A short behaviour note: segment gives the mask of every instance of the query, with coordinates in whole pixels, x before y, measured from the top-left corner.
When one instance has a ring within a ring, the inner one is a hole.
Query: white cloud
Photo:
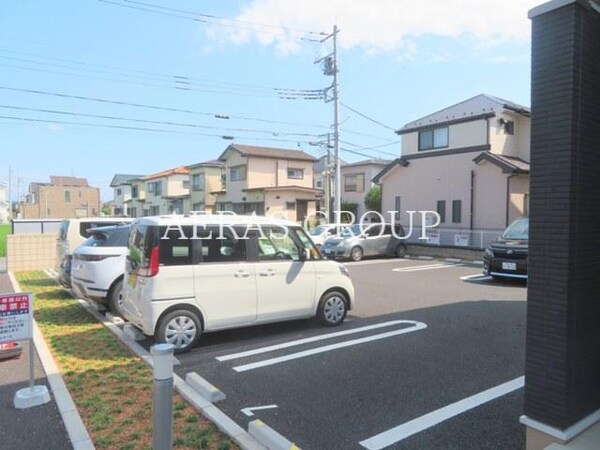
[[[290,30],[310,30],[320,32],[331,32],[334,22],[340,29],[340,45],[342,49],[362,48],[371,53],[403,49],[410,45],[410,39],[422,36],[436,36],[460,39],[466,38],[480,46],[494,46],[510,40],[527,41],[530,35],[530,22],[527,17],[527,11],[544,0],[504,0],[500,2],[481,0],[331,0],[325,2],[316,0],[252,0],[235,19],[239,21],[236,27],[210,31],[214,38],[240,44],[255,40],[264,45],[273,46],[281,53],[292,53],[300,47],[294,31],[282,33],[275,28],[256,26],[250,23],[280,26]]]

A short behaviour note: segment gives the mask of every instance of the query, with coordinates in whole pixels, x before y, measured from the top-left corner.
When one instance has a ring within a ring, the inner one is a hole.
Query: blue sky
[[[47,181],[50,174],[86,177],[91,184],[101,188],[103,201],[113,197],[108,185],[114,173],[148,174],[168,168],[217,158],[230,142],[221,136],[234,136],[233,142],[304,150],[318,157],[324,148],[309,144],[324,140],[333,122],[333,104],[313,99],[280,99],[275,88],[291,90],[321,90],[332,83],[312,61],[330,52],[330,43],[313,42],[320,32],[330,32],[335,22],[339,27],[340,96],[342,103],[381,123],[369,121],[343,106],[340,110],[342,148],[373,157],[392,158],[400,154],[399,138],[392,132],[408,122],[483,92],[529,106],[530,102],[530,25],[526,11],[542,1],[528,0],[504,0],[502,4],[472,0],[433,0],[426,2],[403,0],[332,0],[328,2],[277,0],[216,1],[210,0],[3,0],[0,5],[0,181],[7,182],[10,165],[14,192],[25,192],[30,181]],[[367,157],[343,150],[342,159],[356,161]],[[215,118],[215,114],[226,115],[229,119]]]

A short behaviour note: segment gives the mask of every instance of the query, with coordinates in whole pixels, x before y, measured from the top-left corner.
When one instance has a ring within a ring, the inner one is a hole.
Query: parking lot
[[[200,347],[179,357],[181,364],[175,369],[180,376],[195,372],[223,391],[227,397],[218,407],[245,428],[250,420],[259,418],[303,449],[424,449],[524,449],[524,430],[517,420],[521,413],[524,357],[526,284],[522,283],[500,282],[479,276],[480,270],[477,266],[435,260],[425,261],[392,259],[372,260],[348,264],[356,290],[358,304],[341,328],[324,328],[311,321],[300,321],[203,335]]]

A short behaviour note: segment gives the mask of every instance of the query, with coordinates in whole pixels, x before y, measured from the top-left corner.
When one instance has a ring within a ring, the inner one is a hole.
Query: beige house
[[[221,176],[223,163],[217,160],[213,160],[187,166],[189,170],[190,192],[190,202],[192,211],[202,211],[211,213],[215,211],[216,196],[212,193],[221,189]]]
[[[149,211],[146,205],[146,185],[143,177],[131,179],[128,182],[130,186],[130,194],[129,198],[124,199],[124,204],[127,209],[128,215],[133,218],[147,216],[149,215]]]
[[[341,200],[345,203],[351,203],[356,205],[356,222],[367,211],[364,202],[365,197],[370,188],[376,184],[371,181],[392,161],[387,160],[371,159],[353,163],[345,164],[341,166],[341,187],[342,191]]]
[[[190,210],[190,197],[189,186],[190,182],[189,177],[190,171],[186,166],[181,166],[176,168],[170,169],[146,176],[141,179],[145,182],[145,199],[143,211],[143,215],[148,215],[152,216],[176,213],[181,214]]]
[[[313,165],[315,158],[302,151],[276,148],[231,144],[218,159],[224,164],[220,190],[213,192],[216,196],[217,211],[232,211],[238,214],[261,214],[284,216],[291,220],[300,221],[315,214],[318,199],[322,194],[322,190],[313,188]]]
[[[25,219],[97,217],[100,213],[100,193],[98,188],[90,186],[85,178],[81,178],[66,176],[50,176],[50,183],[30,183],[29,192],[26,196],[25,201],[20,204],[20,218]]]
[[[131,212],[129,210],[131,203],[131,195],[132,185],[131,181],[139,178],[143,175],[121,174],[115,174],[110,184],[113,189],[114,197],[113,195],[112,215],[117,216],[131,216]]]
[[[440,214],[442,221],[439,228],[463,232],[469,239],[469,243],[463,240],[461,245],[475,245],[474,239],[489,240],[516,218],[528,215],[529,191],[530,109],[505,100],[482,94],[407,124],[397,132],[402,138],[402,156],[384,168],[372,181],[382,185],[382,211],[402,211],[398,219],[404,224],[409,220],[406,211],[434,210]]]

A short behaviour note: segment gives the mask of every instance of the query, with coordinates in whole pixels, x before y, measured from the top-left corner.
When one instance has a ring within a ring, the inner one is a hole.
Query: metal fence
[[[12,221],[12,234],[55,234],[59,232],[62,221],[62,219],[20,219]]]
[[[443,246],[485,249],[489,243],[499,237],[504,230],[503,229],[491,230],[473,230],[437,228],[433,229],[427,229],[425,235],[423,235],[421,227],[413,227],[412,232],[406,240],[409,243],[417,243],[435,246]],[[411,230],[405,229],[406,234]],[[419,239],[424,236],[428,239]]]

